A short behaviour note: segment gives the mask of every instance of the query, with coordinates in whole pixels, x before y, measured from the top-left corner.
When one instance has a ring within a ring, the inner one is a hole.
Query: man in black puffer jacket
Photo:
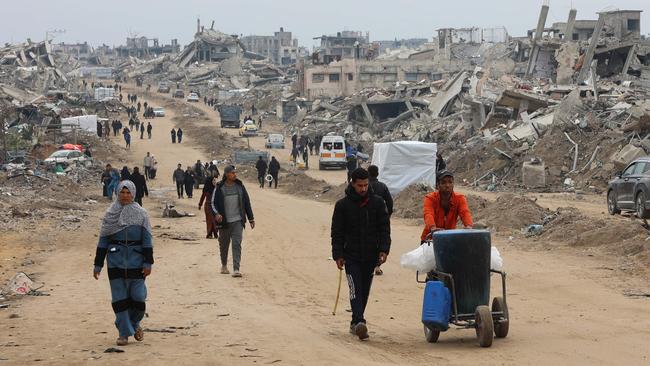
[[[357,335],[362,341],[368,338],[368,331],[364,314],[370,292],[375,266],[385,262],[390,250],[390,227],[388,211],[382,198],[369,193],[369,176],[367,171],[361,167],[351,172],[351,182],[346,191],[346,196],[336,203],[332,219],[331,234],[332,256],[335,260],[339,270],[345,269],[350,289],[350,300],[352,311],[352,319],[350,327],[350,332]]]

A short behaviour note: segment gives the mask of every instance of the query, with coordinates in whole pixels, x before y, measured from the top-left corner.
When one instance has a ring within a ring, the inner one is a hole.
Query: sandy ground
[[[0,358],[4,364],[115,364],[124,362],[159,365],[246,365],[257,364],[302,365],[405,365],[446,364],[527,365],[550,364],[583,365],[647,365],[650,361],[650,309],[648,300],[625,297],[621,292],[636,285],[612,274],[603,261],[560,249],[552,252],[531,251],[499,238],[493,238],[503,255],[508,276],[508,301],[511,319],[509,338],[496,340],[489,350],[477,347],[474,331],[451,329],[441,335],[438,345],[425,342],[420,319],[423,286],[415,282],[415,274],[399,267],[399,256],[417,245],[420,228],[396,219],[392,224],[393,246],[383,277],[376,277],[367,311],[371,340],[362,343],[348,333],[347,291],[343,290],[338,315],[331,314],[339,274],[330,258],[329,227],[333,205],[298,198],[248,184],[258,227],[245,230],[241,280],[219,274],[217,240],[205,239],[205,225],[198,207],[199,191],[193,200],[176,200],[171,174],[177,163],[187,164],[208,158],[192,145],[192,136],[185,136],[182,144],[170,144],[169,137],[174,111],[167,109],[167,117],[154,119],[153,140],[134,138],[130,155],[138,165],[147,151],[154,153],[159,161],[158,177],[151,185],[151,197],[144,200],[154,226],[156,264],[149,280],[148,317],[144,319],[145,341],[122,347],[124,353],[103,353],[116,339],[106,273],[96,282],[91,275],[100,216],[109,203],[105,202],[92,212],[83,229],[69,234],[37,269],[34,277],[51,296],[25,298],[0,311]],[[197,213],[197,218],[161,219],[161,200],[175,200],[179,209]],[[312,171],[308,173],[338,181],[340,172]],[[190,241],[170,240],[168,236],[181,235],[194,239]],[[493,281],[493,296],[500,290],[497,281]],[[255,145],[263,138],[253,138]]]

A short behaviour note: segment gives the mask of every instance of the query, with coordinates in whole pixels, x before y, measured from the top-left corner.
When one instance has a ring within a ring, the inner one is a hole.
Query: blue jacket
[[[109,279],[125,278],[128,279],[143,279],[142,268],[150,268],[154,262],[152,240],[150,233],[141,226],[132,225],[117,233],[107,236],[100,237],[98,242],[94,264],[95,265],[94,272],[100,272],[104,264],[104,259],[107,262]]]
[[[242,220],[245,225],[247,217],[249,221],[254,221],[254,216],[253,214],[249,196],[246,189],[241,181],[237,179],[234,185],[238,188],[239,200],[239,205],[240,207]],[[213,192],[212,197],[212,205],[213,214],[223,216],[223,219],[222,223],[227,223],[227,219],[225,215],[225,208],[224,195],[222,189],[225,183],[225,180],[218,183]]]

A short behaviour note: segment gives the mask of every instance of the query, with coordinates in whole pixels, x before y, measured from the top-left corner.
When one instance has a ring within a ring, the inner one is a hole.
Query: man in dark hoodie
[[[381,197],[384,201],[390,218],[393,212],[393,200],[389,190],[387,186],[382,182],[378,181],[379,170],[376,165],[371,165],[368,167],[369,179],[369,183],[371,191],[374,195]],[[378,264],[375,269],[375,275],[383,275],[383,271],[380,266],[382,264]]]
[[[136,188],[136,194],[134,200],[136,202],[141,206],[143,205],[142,198],[146,195],[148,198],[148,189],[146,184],[146,180],[144,175],[140,174],[139,167],[134,167],[133,172],[130,177],[130,179],[134,184]]]
[[[272,177],[273,180],[269,182],[269,188],[271,188],[271,184],[274,183],[274,186],[277,190],[278,180],[278,175],[281,168],[280,164],[279,163],[275,157],[272,157],[271,161],[269,164],[269,170],[268,168],[269,173]]]
[[[258,173],[258,181],[260,185],[260,188],[264,188],[265,182],[265,178],[267,170],[268,167],[266,162],[263,159],[260,155],[256,164],[256,168]]]
[[[187,194],[188,198],[193,198],[193,190],[195,182],[195,175],[190,166],[188,165],[185,172],[184,173],[184,177],[183,184],[184,182],[185,193]]]
[[[390,250],[390,227],[388,211],[383,199],[369,192],[369,174],[364,168],[358,168],[351,173],[351,181],[345,192],[346,196],[336,203],[332,219],[331,232],[332,255],[339,270],[345,269],[350,290],[350,302],[352,310],[352,320],[350,324],[350,332],[358,336],[361,341],[369,337],[364,313],[367,305],[375,267],[378,263],[383,264],[386,260]]]
[[[228,252],[232,240],[233,262],[233,277],[242,277],[240,272],[241,252],[241,247],[243,236],[243,230],[247,220],[250,222],[251,229],[255,229],[255,223],[249,196],[246,189],[241,181],[237,177],[235,166],[232,165],[225,167],[222,181],[218,183],[212,195],[212,207],[216,222],[221,225],[219,232],[219,240],[221,263],[221,274],[229,274],[227,266]]]

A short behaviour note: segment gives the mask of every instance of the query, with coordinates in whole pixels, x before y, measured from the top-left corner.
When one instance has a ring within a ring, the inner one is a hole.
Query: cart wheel
[[[509,315],[507,305],[502,297],[494,297],[492,304],[492,312],[503,312],[505,319],[499,319],[495,322],[494,327],[494,333],[497,338],[504,338],[508,335],[509,327]]]
[[[477,306],[475,313],[476,332],[480,347],[491,347],[494,335],[492,315],[489,307],[485,305]]]
[[[424,325],[424,332],[427,342],[432,343],[436,343],[438,340],[440,334],[440,330],[432,329]]]

